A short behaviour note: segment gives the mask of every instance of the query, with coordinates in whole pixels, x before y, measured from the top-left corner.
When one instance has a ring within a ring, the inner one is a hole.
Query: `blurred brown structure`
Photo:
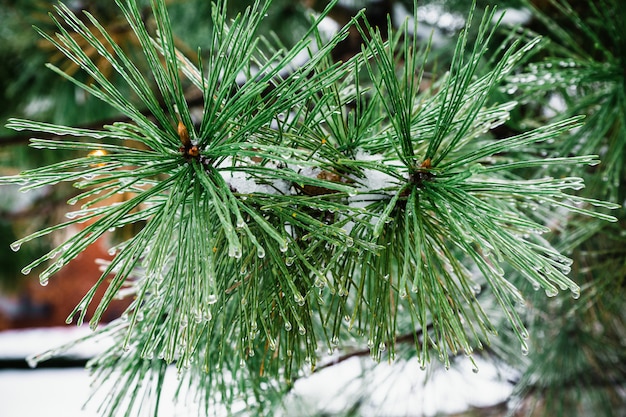
[[[17,295],[12,296],[18,310],[11,318],[0,310],[0,329],[52,326],[62,326],[66,324],[66,319],[77,304],[96,282],[101,274],[96,259],[110,259],[107,246],[103,241],[104,237],[89,247],[57,274],[53,276],[46,287],[41,286],[35,274],[29,278],[24,289]],[[115,300],[110,306],[104,317],[105,321],[110,321],[120,316],[129,302],[125,300]],[[95,300],[99,300],[104,292],[105,288],[101,286],[98,290]],[[91,305],[86,316],[87,321],[92,315],[96,305]]]
[[[66,325],[66,319],[83,297],[99,279],[102,273],[97,259],[109,260],[113,257],[107,253],[110,247],[109,237],[105,235],[90,246],[56,274],[51,277],[47,286],[40,286],[38,275],[45,266],[34,269],[32,273],[25,277],[18,290],[7,294],[1,294],[0,317],[0,330],[31,327],[39,327],[62,326]],[[120,316],[129,303],[129,300],[114,300],[103,317],[105,323]],[[98,289],[95,299],[88,309],[85,322],[91,318],[98,302],[106,290],[106,283]]]

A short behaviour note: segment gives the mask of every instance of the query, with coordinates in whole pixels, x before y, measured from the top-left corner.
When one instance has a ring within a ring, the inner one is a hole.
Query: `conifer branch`
[[[451,355],[470,354],[488,344],[497,330],[478,296],[483,284],[500,308],[526,354],[528,333],[518,310],[525,297],[504,272],[509,267],[551,297],[566,289],[578,298],[581,288],[567,277],[572,262],[541,236],[551,230],[535,209],[541,207],[615,221],[606,211],[618,206],[575,195],[584,182],[573,176],[526,179],[518,172],[541,165],[597,165],[596,155],[519,158],[524,149],[557,140],[582,124],[575,116],[512,137],[496,139],[488,132],[507,121],[516,102],[490,102],[490,95],[539,44],[539,38],[503,45],[501,58],[489,71],[478,72],[494,34],[493,11],[484,14],[475,44],[470,48],[467,27],[459,39],[450,71],[429,91],[417,91],[428,60],[429,45],[421,49],[408,23],[385,37],[365,20],[356,19],[326,40],[316,27],[337,2],[331,2],[313,22],[305,37],[289,49],[255,36],[270,1],[257,2],[228,22],[223,0],[213,6],[214,33],[206,57],[195,64],[176,50],[165,1],[151,1],[157,32],[148,31],[135,0],[116,1],[142,47],[156,90],[100,24],[87,13],[92,29],[62,3],[55,7],[56,38],[40,32],[94,81],[87,83],[53,65],[49,68],[130,118],[96,130],[11,119],[7,127],[76,138],[72,140],[32,139],[32,147],[78,151],[82,157],[22,172],[1,182],[24,184],[24,191],[68,181],[83,192],[68,203],[81,205],[66,221],[16,241],[14,249],[33,239],[89,221],[76,235],[24,268],[24,272],[47,264],[39,276],[42,284],[103,235],[119,227],[140,222],[146,225],[134,236],[113,248],[115,255],[98,281],[67,318],[83,323],[89,304],[99,302],[90,323],[96,334],[109,333],[118,343],[89,363],[101,382],[117,374],[122,381],[113,386],[103,413],[113,415],[125,408],[127,416],[140,408],[143,397],[158,402],[167,364],[174,364],[181,375],[181,387],[189,385],[207,410],[221,402],[229,404],[242,395],[255,407],[263,405],[263,387],[279,392],[294,381],[305,365],[315,366],[321,344],[332,348],[353,337],[364,341],[376,361],[386,352],[394,359],[399,336],[412,334],[418,359],[423,367],[435,355],[448,367]],[[329,55],[353,24],[364,37],[363,51],[345,63],[333,63]],[[77,35],[99,52],[134,93],[136,102],[110,81],[74,39]],[[131,304],[121,318],[97,331],[108,304],[120,294],[132,294]],[[183,93],[187,87],[198,89],[203,97],[202,116],[195,118]],[[130,198],[118,204],[108,204],[107,197],[126,192]],[[301,53],[309,57],[303,65],[292,69],[292,60]],[[94,300],[97,287],[107,286],[102,300]]]

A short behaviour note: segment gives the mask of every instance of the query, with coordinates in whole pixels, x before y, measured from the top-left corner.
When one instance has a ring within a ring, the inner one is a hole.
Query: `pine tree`
[[[613,390],[624,385],[620,345],[625,329],[619,302],[623,256],[621,227],[614,214],[619,202],[625,114],[612,112],[615,102],[624,109],[619,25],[608,26],[609,36],[599,35],[563,2],[561,9],[598,48],[591,56],[546,15],[542,18],[562,45],[517,28],[502,38],[494,9],[488,8],[474,20],[474,5],[456,42],[447,71],[427,80],[424,73],[434,67],[430,42],[418,42],[416,18],[384,30],[370,24],[362,10],[332,36],[320,31],[319,24],[334,8],[333,1],[311,19],[309,27],[292,45],[260,32],[271,2],[258,1],[235,16],[229,15],[225,1],[212,5],[208,47],[190,55],[174,37],[172,20],[164,1],[118,0],[110,19],[123,23],[124,40],[136,45],[131,54],[116,35],[90,13],[77,12],[60,3],[54,8],[55,37],[42,27],[39,31],[72,64],[48,63],[52,71],[109,106],[120,119],[100,127],[78,127],[14,118],[6,127],[43,136],[31,139],[31,148],[58,151],[72,156],[1,179],[26,191],[68,182],[81,191],[67,203],[80,206],[64,221],[13,242],[13,250],[34,239],[83,223],[85,228],[22,269],[26,273],[39,267],[42,285],[98,238],[128,225],[139,225],[138,232],[111,249],[115,255],[98,282],[67,318],[82,325],[89,305],[98,304],[89,322],[95,338],[107,335],[118,342],[89,363],[96,381],[115,380],[103,409],[103,415],[138,415],[141,409],[157,414],[164,375],[171,364],[180,374],[180,386],[192,391],[206,415],[243,397],[247,412],[271,414],[295,380],[314,370],[326,352],[364,345],[374,361],[415,358],[423,368],[437,361],[450,368],[456,356],[466,355],[470,361],[484,350],[519,366],[524,372],[518,394],[565,398],[571,388],[593,393],[599,376]],[[557,92],[574,103],[565,114],[545,121],[533,109],[545,105],[543,95]],[[332,52],[353,31],[362,37],[362,50],[343,62],[332,60]],[[110,301],[121,295],[133,300],[123,316],[108,325],[99,325]],[[540,349],[535,335],[545,331],[544,315],[561,319],[570,325],[549,328],[556,341]],[[613,348],[595,346],[593,330],[598,322],[611,327],[604,335]],[[586,378],[588,352],[597,352],[602,371]],[[56,349],[29,359],[34,364],[61,352]],[[590,278],[594,268],[605,269],[614,266],[602,279]],[[120,193],[130,196],[121,203],[107,204],[107,198]],[[591,9],[602,20],[616,17],[592,5]],[[198,112],[188,101],[191,93],[201,98]],[[103,299],[93,299],[97,285],[107,287]],[[561,358],[571,373],[549,366]],[[611,179],[599,192],[597,177]],[[607,138],[609,153],[594,139]],[[574,336],[582,349],[568,348]],[[585,193],[583,179],[595,186]]]

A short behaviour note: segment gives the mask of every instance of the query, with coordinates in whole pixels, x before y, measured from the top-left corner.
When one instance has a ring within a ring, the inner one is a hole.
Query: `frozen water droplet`
[[[306,330],[303,326],[299,326],[298,331],[298,332],[300,335],[304,335],[306,334]]]
[[[469,171],[473,174],[477,174],[482,172],[486,169],[485,168],[482,164],[478,163],[477,163],[475,164],[474,164],[469,167]]]
[[[21,243],[20,241],[16,241],[10,244],[10,248],[15,252],[19,251],[21,247]]]
[[[305,303],[305,299],[300,294],[296,293],[295,295],[294,293],[294,300],[299,306],[303,306]]]
[[[201,323],[203,318],[203,314],[200,312],[195,312],[194,315],[194,322],[197,324]]]
[[[545,289],[545,292],[548,297],[553,297],[557,295],[558,294],[558,290],[554,287],[549,287]]]
[[[207,302],[208,304],[212,304],[216,303],[218,299],[216,295],[214,294],[209,294],[207,298]]]
[[[472,369],[473,374],[474,373],[478,373],[479,371],[478,367],[474,366]]]
[[[266,254],[264,248],[260,247],[257,250],[257,255],[259,259],[263,259],[264,258]]]
[[[579,299],[580,297],[580,288],[571,288],[570,290],[574,299]]]
[[[527,356],[529,353],[529,349],[527,344],[523,344],[521,347],[521,352],[523,356]]]
[[[29,367],[32,368],[36,368],[38,361],[32,356],[30,356],[26,358],[26,361]]]
[[[288,243],[285,239],[283,242],[282,241],[279,247],[279,250],[284,253],[285,252],[288,250]]]
[[[345,243],[347,247],[352,247],[354,246],[354,242],[353,238],[349,237],[347,237]]]
[[[49,282],[48,278],[41,278],[40,281],[40,285],[43,286],[47,286]]]
[[[284,329],[289,332],[290,331],[292,330],[292,326],[291,322],[287,321],[284,324]]]

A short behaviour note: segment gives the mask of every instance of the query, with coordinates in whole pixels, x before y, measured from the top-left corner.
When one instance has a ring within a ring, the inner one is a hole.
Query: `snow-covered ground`
[[[93,407],[89,410],[81,410],[82,404],[90,395],[89,378],[87,372],[80,368],[69,368],[65,369],[15,370],[0,370],[0,415],[4,417],[34,417],[38,416],[55,417],[94,417],[99,416]]]
[[[485,407],[504,401],[510,396],[512,388],[491,364],[476,358],[479,372],[474,374],[472,364],[467,360],[462,360],[450,370],[438,369],[429,373],[421,370],[415,361],[379,364],[365,380],[358,378],[371,362],[369,358],[352,358],[297,382],[294,392],[289,398],[287,410],[299,410],[337,412],[356,401],[361,403],[360,414],[364,416],[433,416],[437,414],[459,413],[471,407]],[[34,416],[57,417],[97,417],[98,397],[83,410],[84,404],[91,394],[89,374],[81,368],[45,368],[41,369],[0,369],[0,417],[27,417]],[[88,334],[88,328],[66,327],[68,328],[40,329],[0,332],[0,359],[21,359],[71,341]],[[174,417],[198,416],[192,405],[186,406],[165,400],[162,405],[161,416]],[[90,358],[107,345],[106,340],[99,343],[85,344],[71,352],[73,357]],[[176,374],[174,368],[166,380],[163,399],[173,398],[176,381]]]

